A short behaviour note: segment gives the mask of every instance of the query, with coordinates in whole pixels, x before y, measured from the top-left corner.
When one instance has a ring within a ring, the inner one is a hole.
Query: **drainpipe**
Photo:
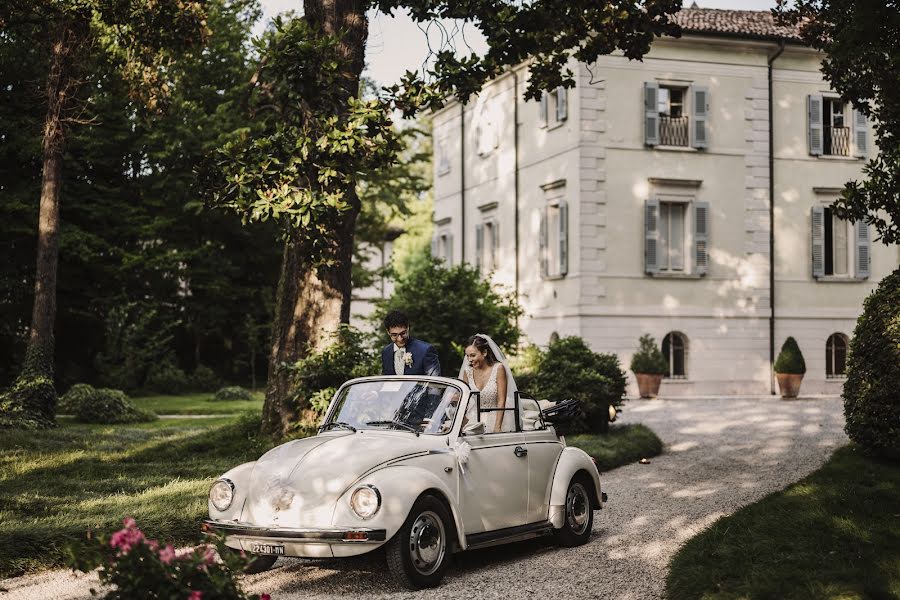
[[[777,52],[768,59],[768,155],[769,177],[769,260],[770,272],[769,276],[770,294],[769,341],[770,383],[770,394],[776,395],[774,375],[775,349],[775,320],[776,316],[775,301],[775,219],[774,204],[775,200],[774,141],[773,96],[773,63],[783,52],[785,48],[785,43],[783,39],[779,44]]]
[[[517,304],[519,299],[520,265],[519,267],[519,226],[520,222],[519,205],[519,197],[520,193],[519,184],[519,144],[518,101],[518,78],[514,67],[512,73],[514,80],[514,117],[513,122],[514,136],[514,235],[515,280],[514,295]],[[518,328],[518,315],[516,318],[516,325]]]
[[[465,263],[465,234],[466,230],[465,223],[466,208],[465,199],[465,130],[465,105],[460,101],[461,113],[461,132],[460,136],[461,158],[460,178],[461,192],[461,217],[460,222],[461,226],[460,243],[461,241],[460,264]]]

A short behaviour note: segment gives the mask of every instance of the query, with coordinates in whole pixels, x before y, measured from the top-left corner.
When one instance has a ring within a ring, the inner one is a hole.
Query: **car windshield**
[[[435,435],[447,434],[452,427],[461,396],[461,390],[453,385],[413,379],[398,380],[379,380],[354,383],[343,388],[338,397],[331,417],[322,427],[330,429],[390,429]]]

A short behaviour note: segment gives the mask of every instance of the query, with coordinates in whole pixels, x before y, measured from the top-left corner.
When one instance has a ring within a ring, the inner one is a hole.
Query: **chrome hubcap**
[[[584,487],[581,483],[574,483],[569,488],[566,501],[566,516],[567,522],[570,528],[575,534],[580,535],[584,533],[587,527],[590,505],[588,495]]]
[[[412,563],[417,572],[423,575],[430,575],[436,571],[441,564],[446,550],[446,536],[443,522],[437,514],[427,510],[418,516],[412,526],[409,538],[409,547]]]

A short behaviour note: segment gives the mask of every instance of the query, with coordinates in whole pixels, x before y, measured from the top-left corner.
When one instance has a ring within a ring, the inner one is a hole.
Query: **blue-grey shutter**
[[[855,150],[854,156],[861,158],[866,158],[868,154],[868,128],[865,115],[859,110],[853,109],[852,113]]]
[[[651,146],[659,145],[658,83],[654,82],[645,82],[644,87],[644,91],[645,117],[644,122],[645,144]]]
[[[644,253],[645,257],[645,272],[650,274],[658,272],[659,258],[658,230],[659,214],[659,202],[655,199],[648,199],[645,203],[645,249]]]
[[[495,220],[492,223],[493,240],[492,249],[492,267],[495,271],[499,266],[500,245],[499,228],[499,222]]]
[[[692,101],[694,126],[693,145],[694,148],[708,148],[708,130],[709,102],[709,91],[707,87],[703,86],[693,86],[693,103]]]
[[[808,136],[809,154],[818,156],[823,154],[823,99],[821,95],[810,95],[807,102],[808,114]]]
[[[870,243],[867,223],[863,220],[859,220],[854,225],[856,252],[856,271],[855,276],[859,279],[867,279],[870,275]]]
[[[565,121],[567,117],[567,89],[560,85],[556,90],[557,103],[556,106],[556,120],[560,122]]]
[[[813,206],[811,210],[811,227],[812,273],[813,277],[818,278],[824,276],[825,264],[825,231],[824,233],[825,222],[824,207],[818,206]]]
[[[561,201],[559,205],[559,275],[563,276],[567,274],[568,270],[568,210],[566,201]]]
[[[710,223],[710,212],[709,203],[705,202],[694,202],[694,234],[693,239],[694,253],[694,272],[698,274],[705,275],[708,271],[709,266],[708,247]]]
[[[549,275],[548,248],[548,210],[546,207],[541,210],[539,242],[540,248],[540,269],[541,277],[545,278]]]
[[[432,258],[438,258],[438,236],[434,235],[431,240],[431,254]]]
[[[447,267],[452,267],[453,265],[454,246],[453,237],[452,233],[447,235],[447,254],[446,261]]]
[[[543,127],[547,127],[548,123],[549,113],[549,95],[545,90],[541,95],[539,109],[539,126],[543,128]]]
[[[479,272],[482,272],[484,264],[483,265],[484,241],[484,226],[481,224],[477,224],[476,227],[476,267]]]

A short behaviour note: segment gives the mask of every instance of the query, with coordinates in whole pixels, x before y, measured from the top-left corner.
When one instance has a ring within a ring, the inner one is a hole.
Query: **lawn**
[[[77,424],[64,418],[57,429],[39,432],[0,430],[0,577],[7,577],[62,564],[66,544],[83,538],[87,529],[93,527],[108,532],[119,526],[124,516],[133,516],[149,535],[183,545],[199,539],[199,522],[207,515],[206,494],[215,476],[240,463],[258,458],[271,442],[257,438],[259,415],[207,419],[163,420],[142,424],[119,426]]]
[[[825,466],[803,480],[713,524],[709,529],[689,541],[673,559],[667,582],[667,597],[674,600],[685,599],[725,600],[775,598],[808,599],[875,600],[900,598],[900,463],[868,458],[853,444],[838,450]]]
[[[152,396],[131,398],[132,402],[138,407],[158,414],[177,415],[233,414],[248,411],[258,412],[262,410],[264,396],[260,393],[254,393],[252,401],[213,401],[213,393],[200,393],[175,396]]]
[[[607,434],[586,434],[567,436],[566,441],[567,445],[581,448],[595,459],[599,470],[603,472],[629,463],[636,462],[643,458],[647,458],[658,455],[662,452],[663,446],[661,441],[652,430],[643,425],[637,424],[619,425],[611,424]]]

